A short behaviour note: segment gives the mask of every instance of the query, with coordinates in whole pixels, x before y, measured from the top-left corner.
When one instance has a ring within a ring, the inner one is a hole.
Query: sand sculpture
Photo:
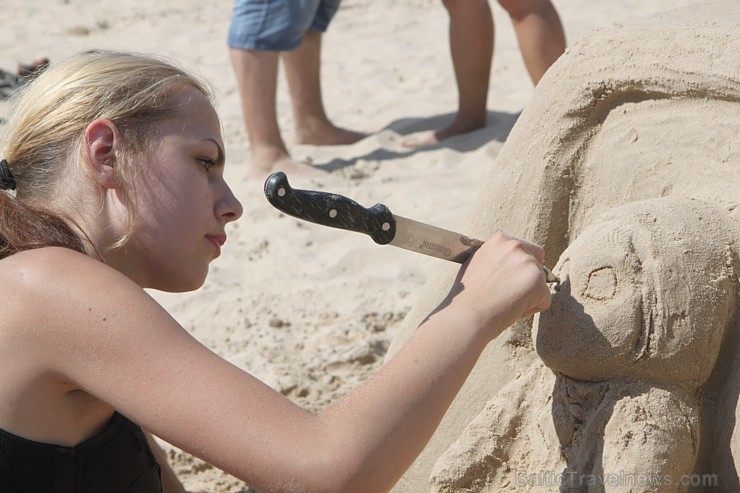
[[[544,244],[547,253],[546,265],[552,267],[570,245],[608,210],[625,213],[624,204],[665,197],[698,199],[719,211],[731,225],[740,221],[738,212],[740,173],[740,35],[737,29],[740,3],[733,0],[708,0],[689,8],[593,32],[568,50],[546,74],[513,129],[484,184],[469,224],[459,229],[479,238],[500,230]],[[516,406],[524,402],[517,395],[541,396],[540,405],[563,393],[588,402],[596,395],[629,407],[619,411],[628,414],[653,398],[661,408],[685,411],[701,431],[697,452],[678,468],[717,475],[719,486],[716,491],[740,491],[740,438],[738,402],[740,387],[740,352],[738,348],[739,323],[733,317],[727,325],[708,381],[705,373],[682,385],[670,379],[671,369],[651,370],[637,375],[635,396],[618,399],[614,389],[599,382],[629,380],[636,377],[620,373],[619,364],[609,368],[613,374],[600,373],[586,357],[579,370],[591,383],[577,384],[563,376],[556,360],[538,356],[532,337],[532,319],[519,322],[490,345],[422,455],[397,485],[396,492],[428,491],[433,468],[435,484],[441,484],[441,455],[454,456],[463,434],[470,438],[472,423],[488,411],[489,419],[521,428],[527,424],[547,431],[552,444],[559,440],[551,413],[540,416],[551,421],[550,428],[517,416]],[[426,314],[443,299],[454,274],[454,267],[442,264],[419,297],[390,349],[390,357]],[[602,462],[614,452],[621,464],[655,461],[637,448],[601,450]],[[474,439],[481,449],[494,446],[515,456],[521,444],[493,442],[484,433]],[[552,464],[553,459],[539,441],[528,450],[533,464]],[[490,462],[478,466],[477,477],[488,478],[494,468]],[[609,275],[606,271],[599,274],[598,289],[607,290]],[[676,360],[696,361],[689,351]],[[561,458],[563,469],[577,459]],[[578,450],[600,446],[596,440]],[[549,347],[561,336],[554,332]],[[555,366],[548,375],[545,363]],[[493,399],[503,404],[497,412]],[[495,488],[470,491],[501,491]],[[518,385],[529,392],[507,386]],[[533,414],[523,409],[520,416]],[[665,448],[675,450],[677,442]]]
[[[737,301],[736,252],[737,226],[727,219],[725,211],[690,199],[670,198],[637,202],[611,211],[603,220],[589,227],[566,249],[555,269],[564,282],[553,298],[553,307],[535,319],[533,338],[540,359],[493,398],[438,461],[432,474],[433,491],[500,491],[512,485],[524,491],[684,491],[682,482],[691,482],[701,440],[701,399],[699,393],[713,371]]]

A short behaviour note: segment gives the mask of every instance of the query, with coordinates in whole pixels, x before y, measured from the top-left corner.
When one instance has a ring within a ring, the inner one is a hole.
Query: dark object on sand
[[[44,71],[48,67],[49,63],[48,58],[43,58],[28,64],[19,64],[16,74],[0,69],[0,100],[8,99],[16,89],[28,81],[34,78]]]

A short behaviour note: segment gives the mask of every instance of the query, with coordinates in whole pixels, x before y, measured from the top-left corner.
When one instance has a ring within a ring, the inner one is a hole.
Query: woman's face
[[[224,180],[224,154],[219,119],[207,98],[194,88],[185,88],[177,96],[181,109],[180,116],[164,122],[158,126],[158,134],[152,150],[134,156],[136,216],[132,237],[122,248],[124,259],[122,271],[142,286],[173,292],[197,289],[204,281],[211,261],[220,255],[221,247],[226,240],[225,225],[241,216],[242,207]]]
[[[636,255],[631,229],[621,224],[612,221],[586,231],[564,252],[555,270],[562,280],[560,291],[553,295],[551,308],[541,314],[535,324],[534,337],[538,354],[549,367],[575,378],[590,379],[606,377],[637,357],[647,335],[642,313],[641,271],[649,267]]]

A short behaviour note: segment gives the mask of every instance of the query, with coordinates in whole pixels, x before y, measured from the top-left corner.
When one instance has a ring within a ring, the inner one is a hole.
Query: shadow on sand
[[[328,172],[332,172],[355,165],[358,161],[389,161],[419,153],[430,152],[445,148],[451,149],[459,152],[470,152],[476,150],[493,141],[504,142],[517,120],[520,113],[510,113],[494,111],[489,111],[487,118],[488,124],[484,127],[475,131],[449,138],[441,142],[425,146],[404,148],[400,145],[393,144],[406,136],[421,132],[432,131],[450,124],[456,115],[452,113],[423,118],[410,117],[397,120],[392,122],[383,129],[369,137],[378,141],[379,147],[369,152],[348,159],[342,158],[335,158],[325,163],[312,163]]]

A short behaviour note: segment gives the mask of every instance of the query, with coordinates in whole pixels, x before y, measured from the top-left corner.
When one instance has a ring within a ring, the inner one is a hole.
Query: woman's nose
[[[217,211],[217,216],[224,218],[226,223],[234,221],[240,218],[243,213],[243,207],[239,200],[237,199],[228,185],[224,182],[224,192],[219,204]]]

